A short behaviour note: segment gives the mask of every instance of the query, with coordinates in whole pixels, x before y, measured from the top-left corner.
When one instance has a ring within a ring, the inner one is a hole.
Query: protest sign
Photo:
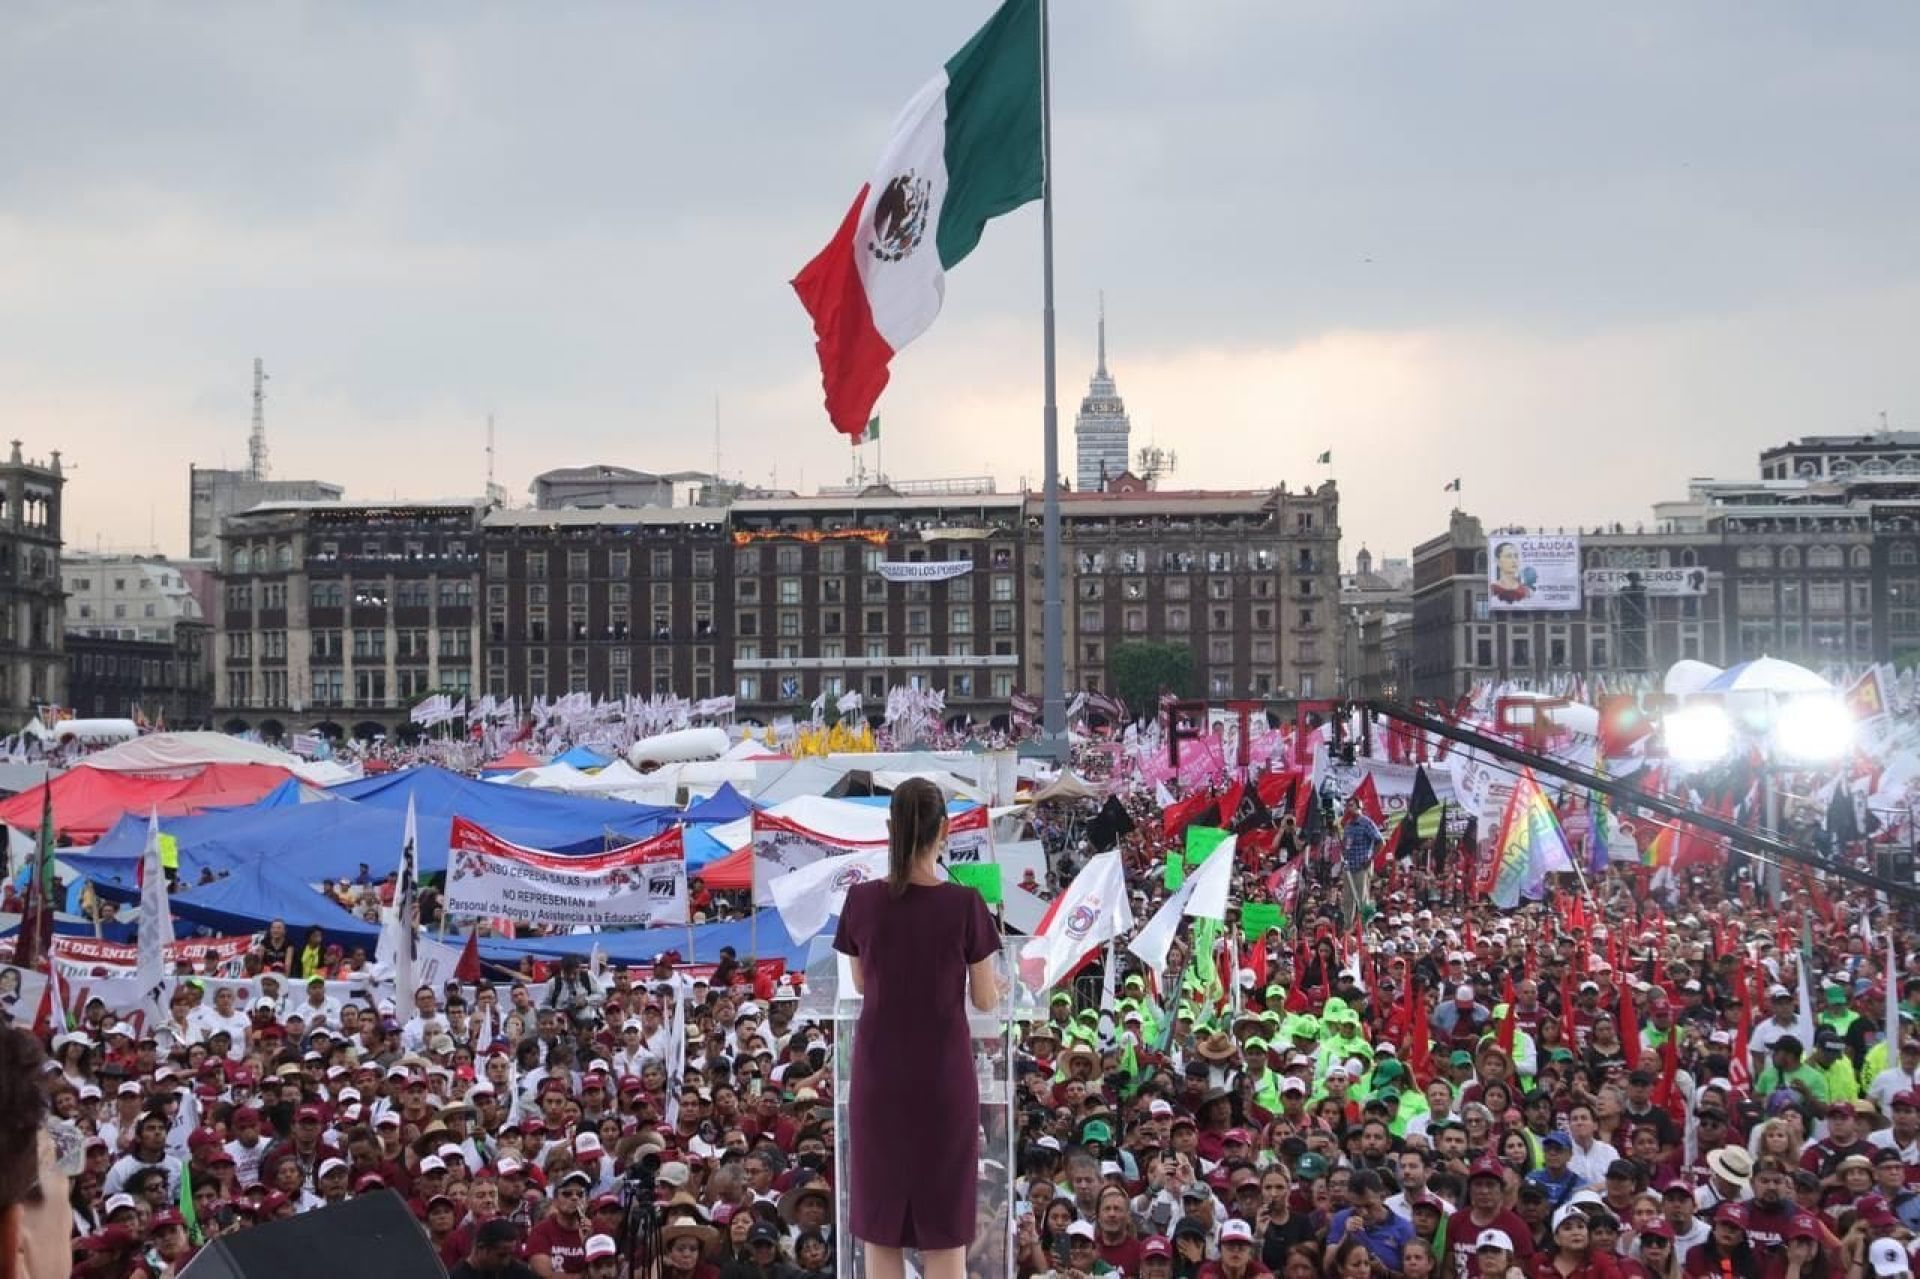
[[[679,828],[599,854],[562,855],[516,846],[463,818],[454,817],[450,837],[445,909],[453,915],[474,915],[556,927],[653,926],[687,923],[687,879],[682,838]]]

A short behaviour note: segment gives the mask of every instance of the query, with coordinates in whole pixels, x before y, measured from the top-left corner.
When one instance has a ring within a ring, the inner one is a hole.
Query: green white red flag
[[[813,320],[829,418],[836,429],[858,441],[873,419],[872,410],[887,382],[891,357],[928,328],[942,307],[945,274],[976,247],[987,221],[1040,197],[1044,189],[1041,0],[1005,0],[993,16],[908,104],[894,123],[878,163],[830,241],[791,283]]]

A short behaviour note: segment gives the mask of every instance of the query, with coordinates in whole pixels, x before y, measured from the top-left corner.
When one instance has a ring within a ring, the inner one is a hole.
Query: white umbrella
[[[1721,667],[1693,659],[1681,659],[1670,667],[1663,680],[1663,692],[1671,696],[1690,696],[1702,691],[1715,679],[1724,673]]]
[[[1710,693],[1764,693],[1781,694],[1832,693],[1833,685],[1814,672],[1794,663],[1765,656],[1731,667],[1704,685],[1700,691]]]

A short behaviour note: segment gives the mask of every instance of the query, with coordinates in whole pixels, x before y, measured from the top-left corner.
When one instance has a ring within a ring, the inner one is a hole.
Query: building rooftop
[[[299,499],[287,499],[262,502],[229,517],[275,514],[368,512],[474,510],[487,505],[482,498],[469,498],[372,500],[362,501]]]
[[[484,528],[549,528],[687,525],[720,525],[726,521],[726,509],[717,507],[672,507],[649,506],[542,509],[498,509],[488,513],[481,522]]]
[[[899,511],[937,511],[945,509],[990,508],[1019,510],[1025,498],[1019,494],[974,493],[930,495],[901,494],[883,486],[872,486],[858,494],[841,494],[772,498],[750,498],[733,502],[731,509],[737,514],[760,514],[775,515],[793,512],[839,511],[849,513]]]

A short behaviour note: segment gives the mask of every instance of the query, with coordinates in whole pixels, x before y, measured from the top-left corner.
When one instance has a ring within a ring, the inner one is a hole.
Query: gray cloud
[[[145,542],[150,504],[165,547],[184,535],[185,464],[240,457],[250,357],[269,360],[276,469],[341,479],[357,492],[477,490],[483,415],[500,414],[503,476],[515,488],[544,466],[595,459],[671,467],[709,461],[713,397],[720,396],[729,470],[837,479],[847,452],[822,422],[806,321],[784,283],[833,229],[897,108],[983,17],[986,5],[769,4],[77,6],[50,2],[0,15],[0,414],[39,452],[59,445],[79,460],[69,512],[75,541]],[[1816,10],[1795,4],[1313,6],[1233,0],[1054,0],[1063,397],[1070,411],[1090,362],[1093,293],[1109,290],[1116,368],[1139,421],[1183,453],[1182,483],[1315,478],[1310,458],[1336,434],[1350,541],[1397,549],[1439,527],[1438,481],[1464,471],[1470,505],[1493,518],[1632,517],[1698,470],[1747,471],[1754,450],[1800,431],[1870,427],[1879,408],[1911,426],[1920,377],[1902,339],[1920,319],[1920,235],[1911,140],[1920,108],[1920,11],[1890,1]],[[1038,474],[1038,215],[1029,209],[998,223],[950,282],[946,315],[899,362],[885,400],[890,470]],[[1582,449],[1586,460],[1548,486],[1538,478]]]

